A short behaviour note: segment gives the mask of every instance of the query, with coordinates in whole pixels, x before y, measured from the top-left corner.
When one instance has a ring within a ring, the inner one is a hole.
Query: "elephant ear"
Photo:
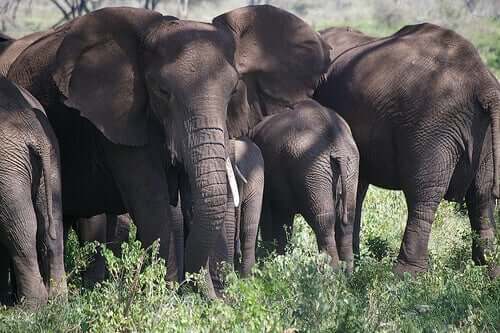
[[[292,104],[312,95],[322,76],[327,71],[330,61],[330,48],[310,26],[299,18],[284,10],[268,5],[259,5],[240,8],[218,16],[213,20],[213,24],[228,31],[233,35],[235,42],[234,66],[247,82],[250,76],[254,80],[255,86],[260,90],[259,95],[265,94],[272,99],[281,101],[285,104]]]
[[[45,114],[45,111],[43,107],[37,99],[29,92],[25,89],[22,87],[18,85],[16,85],[17,88],[23,97],[26,103],[32,108],[40,111]]]
[[[76,19],[72,22],[57,52],[53,78],[60,91],[64,96],[66,105],[79,111],[82,116],[90,120],[110,141],[120,144],[137,146],[145,144],[148,140],[147,131],[147,116],[146,112],[147,96],[143,74],[140,68],[140,51],[143,33],[158,20],[162,18],[161,14],[146,10],[129,8],[105,8]]]
[[[27,90],[4,77],[0,75],[0,108],[3,108],[7,110],[15,110],[16,108],[23,109],[35,109],[40,111],[45,114],[44,109],[37,99],[32,96]]]
[[[249,105],[249,99],[247,93],[247,87],[243,80],[239,80],[235,89],[229,101],[227,109],[227,127],[230,139],[241,137],[245,135],[259,120],[255,113],[251,112],[251,108]]]

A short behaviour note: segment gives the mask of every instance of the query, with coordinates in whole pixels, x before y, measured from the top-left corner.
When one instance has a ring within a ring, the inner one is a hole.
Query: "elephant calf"
[[[264,189],[264,162],[262,154],[257,145],[247,138],[235,140],[230,140],[230,145],[231,159],[233,163],[239,195],[237,208],[234,205],[234,200],[229,200],[227,212],[224,225],[225,235],[230,239],[234,239],[234,248],[227,249],[227,258],[235,264],[242,277],[247,277],[251,272],[252,267],[255,263],[255,250],[258,231],[258,227],[261,214],[262,204]],[[216,246],[216,249],[220,250],[221,246]],[[215,265],[211,263],[210,267],[214,268]],[[231,195],[231,191],[227,192]]]
[[[314,231],[319,249],[328,253],[331,257],[332,267],[338,267],[339,259],[346,262],[350,271],[353,261],[352,233],[356,204],[356,197],[359,169],[359,153],[348,124],[338,115],[310,99],[296,104],[292,110],[267,117],[252,130],[251,136],[262,152],[265,164],[265,185],[263,207],[261,222],[261,236],[264,241],[277,241],[278,253],[283,253],[287,242],[286,232],[284,226],[292,227],[294,214],[299,213],[305,218]],[[343,204],[340,221],[336,221],[338,205],[339,201]]]
[[[43,107],[26,91],[0,76],[0,136],[2,140],[0,147],[0,225],[1,281],[4,285],[0,289],[5,292],[10,263],[15,277],[18,300],[23,299],[28,306],[35,306],[45,303],[48,297],[67,292],[63,260],[63,227],[62,214],[59,151],[57,140],[45,115]]]
[[[117,215],[111,214],[101,214],[88,218],[66,218],[65,223],[67,229],[73,227],[77,235],[81,245],[90,242],[97,241],[107,246],[112,251],[115,256],[121,256],[121,244],[128,240],[131,220],[128,214]],[[85,271],[82,272],[83,282],[86,287],[92,287],[96,282],[100,282],[104,280],[106,273],[105,261],[103,256],[99,252],[94,255]]]
[[[220,235],[226,239],[217,239],[214,252],[210,256],[210,272],[216,293],[220,292],[223,286],[217,264],[224,260],[236,266],[242,277],[248,276],[255,262],[255,250],[262,204],[264,188],[264,161],[259,148],[248,138],[229,140],[229,153],[235,175],[229,175],[230,186],[238,186],[238,198],[232,198],[232,191],[228,191],[227,209],[223,226],[224,232]],[[181,228],[173,228],[173,230],[182,229],[182,233],[188,234],[192,218],[192,201],[185,177],[180,176],[178,184],[181,195],[181,204],[173,208],[173,220],[184,219],[183,223],[174,222],[175,225],[181,225]],[[179,254],[179,249],[175,247],[175,254],[170,256],[170,260],[175,260],[176,265],[168,265],[170,271],[169,276],[178,275],[181,280],[183,276],[183,253]],[[174,239],[172,244],[177,243]],[[191,253],[186,253],[187,257]]]

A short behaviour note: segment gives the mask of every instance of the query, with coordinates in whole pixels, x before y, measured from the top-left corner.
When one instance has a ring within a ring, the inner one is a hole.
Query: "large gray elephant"
[[[335,268],[339,268],[339,259],[345,262],[348,271],[352,271],[353,261],[352,233],[356,208],[356,193],[358,184],[359,162],[359,153],[348,125],[341,117],[313,100],[305,100],[294,105],[293,110],[267,117],[252,129],[250,136],[262,151],[265,165],[265,185],[263,209],[261,220],[261,236],[264,241],[277,241],[278,253],[284,253],[287,237],[284,226],[292,227],[295,213],[300,213],[309,224],[315,233],[319,250],[327,253],[331,258],[331,265]]]
[[[362,202],[369,184],[404,192],[408,208],[408,218],[402,244],[394,271],[399,274],[406,272],[413,274],[427,270],[429,236],[437,207],[442,199],[466,202],[472,229],[475,234],[472,249],[474,262],[485,265],[485,252],[495,239],[494,198],[499,198],[500,170],[500,85],[484,64],[472,44],[453,31],[426,23],[404,27],[393,35],[382,38],[374,38],[348,28],[332,28],[321,32],[322,36],[334,49],[335,53],[327,79],[317,90],[315,98],[321,103],[336,110],[349,123],[360,152],[360,185],[358,191],[357,230],[355,240],[356,251],[359,252],[359,230]],[[500,273],[499,268],[492,265],[491,272],[494,276]]]
[[[226,213],[222,230],[214,250],[210,256],[209,272],[214,282],[216,292],[223,289],[223,278],[219,270],[221,262],[234,264],[242,277],[248,277],[255,263],[255,251],[264,190],[264,161],[260,150],[249,138],[241,138],[237,140],[229,140],[230,152],[230,158],[232,163],[234,177],[230,177],[229,182],[236,182],[230,186],[237,186],[238,190],[235,198],[229,191]],[[171,173],[172,177],[177,177],[177,181],[169,181],[169,185],[177,182],[178,187],[173,189],[172,197],[180,192],[179,200],[172,202],[173,216],[183,221],[183,229],[179,232],[188,236],[192,227],[193,220],[192,197],[187,182],[186,175],[178,170]],[[179,249],[175,248],[174,253],[176,266],[169,266],[170,274],[177,274],[181,281],[183,277],[183,248]]]
[[[227,200],[228,139],[248,132],[249,121],[272,112],[276,105],[288,104],[312,95],[329,63],[329,48],[306,23],[289,13],[271,6],[255,6],[235,10],[215,18],[212,24],[184,21],[152,11],[130,8],[105,8],[73,20],[35,39],[14,58],[4,60],[0,54],[0,63],[8,63],[8,76],[31,92],[44,106],[61,145],[64,215],[76,217],[88,217],[103,213],[119,214],[128,211],[137,227],[138,237],[146,247],[168,227],[168,195],[165,163],[182,165],[189,177],[193,200],[194,223],[187,242],[186,271],[195,272],[208,265],[208,256],[221,232]],[[250,108],[230,102],[240,79],[248,82]],[[162,239],[160,253],[167,258],[168,239]],[[14,44],[25,42],[20,38]]]
[[[29,306],[36,306],[46,303],[48,296],[64,295],[66,291],[66,284],[63,259],[63,231],[59,150],[57,140],[46,116],[43,108],[29,92],[0,76],[0,130],[2,141],[0,148],[0,273],[2,275],[0,289],[5,293],[9,292],[9,269],[13,268],[12,280],[15,276],[17,300],[23,300]]]

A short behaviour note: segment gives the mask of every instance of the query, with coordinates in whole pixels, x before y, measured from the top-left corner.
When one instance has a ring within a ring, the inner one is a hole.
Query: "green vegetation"
[[[85,331],[108,332],[124,331],[213,332],[235,331],[242,332],[291,332],[295,329],[301,332],[364,331],[412,332],[421,331],[485,331],[494,332],[500,330],[500,280],[491,281],[487,276],[484,268],[474,266],[470,259],[470,241],[468,220],[451,203],[443,203],[440,207],[433,229],[430,247],[431,271],[415,279],[398,279],[391,274],[391,266],[398,249],[404,225],[406,207],[401,193],[371,188],[364,205],[363,251],[361,260],[353,275],[349,277],[332,271],[327,264],[327,258],[317,253],[313,234],[302,219],[297,217],[291,245],[286,256],[273,256],[260,260],[252,278],[240,280],[233,274],[229,274],[227,294],[224,301],[208,301],[185,286],[167,287],[164,281],[165,269],[155,250],[143,251],[133,237],[124,245],[122,258],[114,258],[109,251],[104,251],[110,267],[110,278],[93,290],[82,290],[76,273],[90,248],[79,249],[73,237],[70,246],[70,294],[67,303],[57,300],[35,313],[18,308],[0,310],[0,331],[16,332],[61,331]]]
[[[312,232],[299,216],[287,256],[274,256],[260,259],[252,278],[243,280],[237,279],[234,273],[229,275],[225,301],[208,301],[185,286],[168,286],[164,283],[165,267],[155,255],[155,250],[143,251],[133,237],[124,246],[122,259],[105,252],[110,268],[110,278],[92,290],[82,290],[79,272],[96,246],[79,247],[75,237],[71,237],[66,260],[69,273],[70,292],[67,302],[55,300],[35,313],[21,308],[0,308],[0,332],[26,332],[89,331],[106,332],[125,331],[264,332],[291,332],[374,331],[400,332],[441,331],[500,331],[500,279],[491,282],[483,268],[474,266],[470,259],[470,229],[468,219],[453,203],[443,203],[438,211],[430,242],[430,271],[416,279],[398,279],[391,274],[392,263],[397,255],[406,219],[406,206],[402,194],[371,187],[363,209],[362,259],[351,277],[332,272],[324,255],[318,255]],[[431,1],[385,0],[352,2],[347,0],[327,1],[308,0],[302,1],[277,0],[270,2],[293,11],[311,23],[318,30],[331,26],[350,25],[370,35],[381,36],[391,34],[405,24],[428,21],[452,28],[473,42],[490,68],[500,78],[500,19],[469,14],[453,0]],[[33,7],[18,13],[18,30],[6,31],[16,36],[49,27],[58,20],[58,15],[46,0],[33,2]],[[221,12],[243,5],[245,1],[223,0],[216,2],[205,1],[190,11],[191,18],[207,20]],[[164,13],[173,13],[167,5],[175,2],[165,2]]]

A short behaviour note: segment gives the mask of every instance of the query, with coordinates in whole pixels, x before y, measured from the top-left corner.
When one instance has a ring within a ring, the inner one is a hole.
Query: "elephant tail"
[[[332,170],[339,170],[340,174],[341,196],[342,210],[341,221],[343,225],[348,225],[353,224],[356,205],[356,200],[358,176],[358,170],[357,159],[348,156],[340,157],[331,155],[330,159]],[[334,193],[336,193],[337,185],[339,184],[333,184],[334,188]]]
[[[55,240],[57,235],[53,212],[53,201],[52,184],[53,186],[52,172],[51,170],[57,166],[52,165],[52,155],[50,146],[44,145],[40,155],[42,167],[43,180],[44,184],[46,203],[47,207],[46,208],[47,214],[46,229],[48,232],[49,237],[53,240]]]
[[[493,196],[498,199],[500,198],[500,84],[490,71],[490,75],[493,81],[493,87],[490,89],[485,89],[479,100],[480,105],[488,114],[490,118],[491,124],[492,149],[493,163]]]
[[[36,132],[32,141],[31,148],[34,152],[40,162],[41,170],[41,176],[44,185],[39,187],[37,195],[44,198],[46,200],[41,200],[47,207],[40,207],[39,212],[44,218],[44,228],[50,239],[55,240],[57,236],[56,227],[57,229],[56,217],[54,215],[54,204],[58,205],[57,209],[62,213],[62,206],[58,203],[54,203],[54,197],[59,196],[61,191],[60,174],[60,168],[59,151],[57,141],[53,132],[45,117],[39,117],[35,126]],[[39,139],[42,135],[42,140]]]

